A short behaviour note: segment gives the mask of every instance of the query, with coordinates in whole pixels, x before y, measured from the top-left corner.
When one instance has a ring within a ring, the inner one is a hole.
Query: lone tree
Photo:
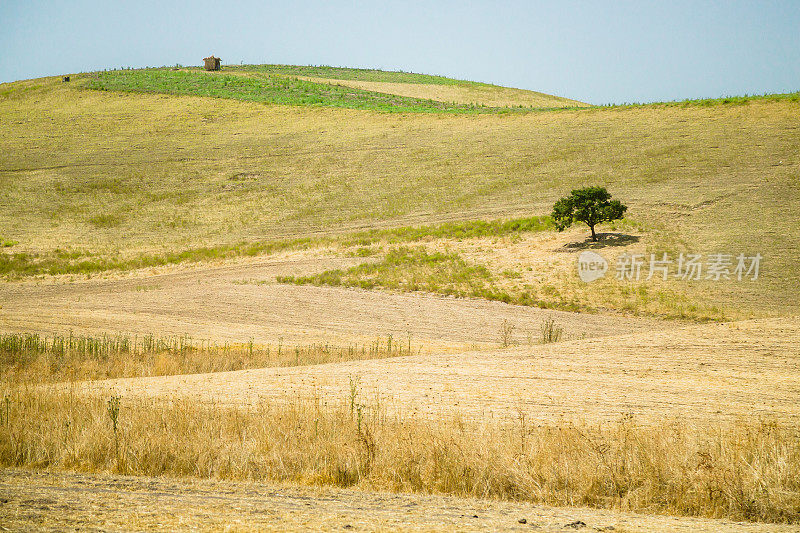
[[[570,196],[562,198],[555,203],[551,215],[558,230],[562,231],[568,227],[575,221],[584,222],[590,227],[592,235],[592,241],[597,241],[595,230],[595,225],[603,222],[621,219],[627,207],[617,200],[611,200],[611,194],[603,187],[587,187],[572,191]]]

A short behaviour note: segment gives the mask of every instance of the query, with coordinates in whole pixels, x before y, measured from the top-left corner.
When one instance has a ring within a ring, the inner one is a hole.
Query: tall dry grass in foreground
[[[369,343],[338,346],[326,342],[306,345],[285,345],[280,341],[274,345],[264,345],[252,343],[219,344],[195,341],[188,337],[159,337],[152,335],[133,337],[121,335],[79,336],[71,335],[46,337],[35,334],[0,334],[0,380],[27,383],[188,374],[228,371],[256,368],[296,366],[410,355],[421,350],[408,338],[399,341],[390,336]]]
[[[463,496],[494,497],[562,505],[574,505],[743,520],[800,523],[800,437],[795,429],[769,423],[744,423],[697,429],[681,421],[648,428],[626,418],[610,429],[584,425],[536,426],[522,418],[504,423],[468,424],[456,418],[430,422],[409,418],[388,418],[379,407],[361,404],[355,386],[353,394],[337,406],[324,406],[318,401],[289,404],[263,403],[253,411],[224,408],[180,400],[166,404],[135,402],[121,398],[82,398],[62,389],[8,389],[0,406],[0,462],[2,466],[115,472],[121,474],[191,476],[230,479],[250,479],[390,490],[437,492]]]

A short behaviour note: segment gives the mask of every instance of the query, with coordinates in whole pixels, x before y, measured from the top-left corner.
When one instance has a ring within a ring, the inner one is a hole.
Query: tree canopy
[[[627,207],[617,200],[611,200],[611,194],[603,187],[588,187],[580,189],[574,189],[569,196],[563,197],[554,204],[552,215],[557,230],[562,231],[571,225],[575,221],[583,222],[590,226],[592,241],[597,241],[595,225],[605,222],[622,218]]]

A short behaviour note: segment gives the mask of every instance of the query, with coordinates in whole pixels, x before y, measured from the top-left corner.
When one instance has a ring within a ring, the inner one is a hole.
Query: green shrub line
[[[779,101],[800,102],[800,91],[786,93],[767,93],[760,95],[751,95],[727,96],[713,98],[687,99],[681,100],[643,103],[637,102],[618,104],[593,105],[592,108],[599,109],[618,109],[620,110],[638,108],[698,107],[707,107],[725,105],[733,106],[746,104],[753,101],[781,102]]]
[[[333,269],[310,275],[300,276],[276,276],[276,282],[287,284],[357,288],[367,290],[384,289],[402,292],[424,292],[460,298],[475,298],[517,305],[574,312],[598,313],[604,306],[568,297],[551,288],[516,284],[509,286],[502,284],[502,278],[517,278],[520,274],[507,271],[497,273],[491,271],[483,265],[469,262],[454,252],[433,251],[422,245],[400,245],[379,253],[383,256],[346,269]],[[701,310],[695,306],[668,308],[651,312],[634,305],[626,305],[620,311],[636,316],[655,316],[666,319],[706,322],[726,320],[724,312],[716,307]],[[626,294],[637,293],[638,301],[646,303],[648,299],[675,298],[674,294],[657,290],[651,295],[643,285],[637,289],[621,286],[617,289]],[[552,328],[543,332],[543,338],[557,339],[562,334]],[[349,254],[354,257],[366,257],[377,254],[374,249],[368,253]],[[495,228],[517,226],[514,224],[498,224]]]
[[[488,221],[477,220],[416,227],[402,227],[361,231],[339,236],[307,237],[273,241],[231,244],[196,248],[182,251],[159,254],[145,254],[128,259],[103,258],[81,251],[57,249],[45,256],[25,252],[11,253],[0,251],[0,275],[8,278],[41,275],[86,275],[113,270],[131,270],[183,263],[189,263],[238,257],[267,255],[283,251],[299,250],[328,245],[355,246],[366,246],[383,241],[392,243],[417,241],[428,238],[446,238],[459,239],[506,235],[514,233],[551,230],[554,225],[548,216],[540,216],[506,220]]]
[[[9,277],[20,277],[40,275],[64,275],[72,274],[85,275],[113,270],[131,270],[183,263],[187,263],[246,256],[265,255],[291,249],[303,249],[311,246],[313,242],[309,237],[288,240],[258,243],[244,243],[211,247],[202,247],[176,252],[170,252],[162,254],[145,254],[129,259],[95,257],[84,252],[55,250],[50,256],[44,256],[23,252],[11,254],[0,253],[0,274]]]
[[[482,265],[468,263],[455,253],[427,252],[423,247],[413,248],[401,247],[389,251],[385,260],[360,264],[345,270],[335,269],[308,276],[276,276],[276,282],[286,284],[343,287],[371,290],[380,288],[404,292],[424,292],[460,298],[475,298],[523,306],[573,312],[598,313],[602,309],[573,299],[559,298],[558,294],[541,297],[524,288],[510,291],[496,285],[496,276]],[[692,305],[689,309],[670,312],[643,312],[635,307],[626,307],[621,310],[634,316],[654,316],[664,319],[690,321],[697,323],[724,321],[726,316],[715,307],[708,310],[715,312],[715,317],[693,313],[698,310]],[[542,330],[542,338],[558,339],[562,334],[551,326],[550,330]]]
[[[28,359],[45,354],[60,356],[70,355],[85,358],[107,359],[110,355],[137,354],[148,354],[166,351],[182,352],[197,349],[190,338],[186,336],[158,337],[152,334],[133,337],[117,334],[104,334],[96,336],[67,334],[47,336],[34,333],[0,333],[0,363],[5,364],[25,363]]]

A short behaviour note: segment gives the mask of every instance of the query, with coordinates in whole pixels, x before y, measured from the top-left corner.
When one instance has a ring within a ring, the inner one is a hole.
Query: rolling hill
[[[13,277],[49,273],[82,274],[261,253],[288,246],[287,240],[348,234],[364,229],[422,225],[457,220],[490,220],[548,214],[553,201],[578,185],[602,184],[630,205],[628,231],[637,230],[638,247],[611,248],[614,256],[624,251],[763,254],[765,264],[758,283],[668,283],[667,292],[631,297],[618,287],[604,287],[621,295],[616,302],[607,297],[600,307],[628,312],[666,301],[659,315],[715,318],[775,315],[798,309],[790,295],[798,282],[798,148],[798,94],[639,106],[552,109],[575,102],[528,92],[434,76],[351,69],[265,65],[228,68],[219,73],[167,68],[78,75],[68,84],[54,77],[4,84],[0,90],[0,189],[5,207],[0,215],[0,237],[6,245],[0,255],[0,273]],[[567,287],[568,261],[545,276],[560,296],[547,300],[543,292],[534,298],[567,309],[589,308],[581,287]],[[475,90],[485,95],[484,103],[526,103],[545,97],[547,107],[495,107],[433,100],[437,89],[463,91],[462,102]],[[346,87],[344,83],[368,84],[369,90]]]
[[[419,527],[426,529],[568,528],[593,527],[599,530],[741,530],[745,519],[753,531],[783,531],[800,523],[798,420],[798,286],[800,282],[800,93],[618,106],[593,106],[558,96],[431,75],[363,69],[242,64],[215,73],[187,67],[105,71],[0,84],[0,477],[0,490],[14,527],[116,524],[122,528],[247,519],[273,527]],[[557,233],[550,215],[553,203],[572,189],[601,184],[629,207],[625,219],[599,227],[600,242],[590,242],[585,226]],[[575,266],[584,250],[602,254],[610,268],[604,278],[585,284]],[[683,259],[697,255],[705,261],[702,276],[682,278]],[[734,271],[737,256],[761,259],[759,273]],[[624,277],[617,269],[637,256],[643,275]],[[148,502],[148,516],[119,509],[122,501]],[[190,513],[175,512],[202,498],[217,503]],[[619,510],[696,517],[684,519],[623,514]],[[666,275],[647,275],[657,257],[667,265]],[[397,518],[397,502],[420,511]],[[525,510],[526,521],[509,518],[509,509]],[[62,499],[73,515],[52,511]],[[281,516],[262,513],[264,506],[286,510]],[[418,493],[384,496],[382,490]]]

